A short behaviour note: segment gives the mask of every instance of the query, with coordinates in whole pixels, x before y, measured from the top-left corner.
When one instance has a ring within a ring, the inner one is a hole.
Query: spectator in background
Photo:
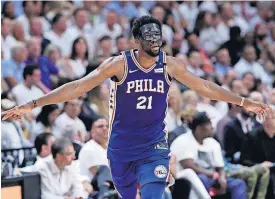
[[[116,51],[115,46],[116,38],[120,35],[122,34],[122,29],[120,25],[118,23],[118,17],[116,12],[111,10],[110,10],[106,13],[105,17],[105,21],[94,27],[93,36],[95,40],[100,42],[100,38],[101,39],[105,36],[109,36],[111,39],[111,53],[115,53]]]
[[[198,175],[205,187],[208,193],[213,186],[217,193],[218,194],[224,194],[230,191],[232,199],[238,198],[239,199],[246,199],[246,186],[243,180],[231,178],[226,178],[224,169],[224,165],[221,148],[218,142],[212,138],[213,128],[210,120],[205,112],[200,112],[192,116],[192,119],[189,120],[189,126],[191,130],[184,134],[179,136],[174,142],[171,147],[174,155],[175,155],[178,162],[178,168],[183,169],[189,168],[195,171]]]
[[[66,138],[59,138],[53,143],[51,148],[53,157],[48,159],[44,161],[39,161],[35,166],[36,171],[39,173],[41,180],[41,193],[42,191],[41,199],[46,199],[53,198],[57,199],[72,198],[86,198],[87,196],[85,193],[84,188],[81,182],[81,178],[77,171],[76,165],[72,163],[75,157],[75,152],[71,141]]]
[[[12,47],[16,45],[16,39],[12,36],[11,32],[12,26],[11,20],[9,18],[5,17],[1,17],[1,45],[3,52],[1,54],[3,55],[4,53],[4,57],[2,57],[2,60],[7,60],[11,58],[11,51]]]
[[[45,56],[43,55],[41,55],[41,41],[36,38],[32,37],[27,43],[27,47],[29,51],[29,55],[26,61],[24,62],[27,64],[36,64],[39,66],[41,73],[41,82],[39,85],[39,86],[45,93],[49,92],[49,89],[52,89],[50,75],[58,75],[59,73],[59,71],[56,65]],[[38,86],[38,81],[37,84]]]
[[[118,55],[123,51],[130,49],[128,44],[128,40],[122,35],[120,35],[120,36],[116,38],[116,45],[117,53],[114,55]]]
[[[6,121],[1,121],[1,149],[18,149],[24,147],[31,147],[32,145],[24,136],[22,127],[20,122],[13,120],[4,120]],[[1,111],[9,110],[11,108],[15,107],[16,103],[15,102],[8,99],[2,99],[1,102]]]
[[[222,44],[220,48],[224,48],[228,49],[231,59],[232,66],[233,66],[238,62],[241,57],[241,53],[243,52],[243,49],[245,45],[246,44],[244,39],[241,36],[241,29],[237,26],[232,26],[229,31],[230,39],[223,44]]]
[[[64,112],[60,115],[57,117],[56,122],[57,127],[60,129],[60,132],[55,132],[61,134],[54,134],[58,137],[63,136],[67,133],[66,132],[71,133],[74,135],[78,136],[78,141],[83,142],[84,142],[86,134],[86,129],[84,124],[78,117],[80,113],[82,102],[82,101],[78,99],[75,99],[64,103]]]
[[[60,48],[62,56],[69,56],[71,52],[71,46],[67,44],[70,44],[71,38],[70,34],[66,31],[67,27],[66,22],[66,17],[59,13],[57,14],[56,14],[52,20],[52,29],[44,34],[44,37],[50,41],[51,43],[56,45]]]
[[[58,134],[59,130],[56,125],[56,119],[60,113],[59,107],[56,105],[48,105],[44,107],[43,106],[41,111],[34,122],[33,120],[33,122],[30,131],[31,136],[31,141],[34,141],[37,136],[42,133],[53,133],[54,135]]]
[[[71,55],[70,64],[72,68],[74,75],[74,79],[77,79],[82,77],[85,75],[87,66],[88,66],[88,55],[89,55],[87,42],[86,41],[84,37],[79,37],[75,39],[72,46],[72,51]]]
[[[195,50],[190,52],[189,52],[188,56],[189,60],[189,64],[191,65],[187,66],[188,71],[196,75],[197,76],[201,77],[204,76],[205,73],[204,72],[201,68],[202,66],[202,58],[200,53],[198,53],[200,52]]]
[[[47,158],[52,158],[52,153],[51,149],[53,142],[54,144],[55,138],[51,133],[41,133],[35,138],[34,145],[36,149],[37,153],[36,160],[34,162],[41,160],[45,160]]]
[[[41,73],[37,65],[28,65],[24,68],[23,75],[24,81],[21,83],[17,85],[12,89],[12,93],[18,105],[21,105],[27,103],[32,100],[36,99],[44,95],[43,91],[38,87],[36,86],[40,83]],[[35,109],[31,112],[36,116],[37,116],[41,110],[41,106],[39,109],[39,107]]]
[[[11,52],[11,59],[3,61],[1,64],[2,65],[1,70],[2,68],[2,76],[6,81],[11,89],[19,83],[23,82],[23,72],[25,65],[24,61],[26,60],[28,52],[24,44],[20,43],[15,46],[12,47]]]
[[[274,195],[275,187],[275,172],[273,164],[274,164],[275,160],[274,150],[275,148],[275,118],[273,114],[273,117],[268,119],[264,121],[263,125],[258,128],[254,129],[253,130],[253,131],[249,133],[246,139],[244,140],[243,147],[241,155],[241,163],[247,166],[252,166],[256,164],[260,164],[267,169],[270,168],[270,175],[271,179],[269,185],[267,196],[268,197],[265,198],[270,199],[274,198],[275,194]]]
[[[15,12],[14,5],[12,1],[5,1],[4,3],[3,1],[2,8],[2,13],[1,13],[3,17],[9,18],[11,20],[15,19]]]
[[[176,56],[179,52],[180,54],[182,50],[183,40],[183,35],[180,33],[175,33],[173,36],[172,44],[171,44],[173,56]]]
[[[244,47],[243,54],[242,58],[234,65],[234,69],[238,74],[240,78],[245,72],[252,72],[255,77],[262,80],[264,82],[266,82],[267,75],[265,71],[264,70],[263,66],[262,66],[257,62],[256,58],[256,54],[255,49],[253,46],[249,45]]]
[[[253,73],[251,72],[247,72],[243,74],[242,77],[242,82],[245,88],[250,92],[255,88],[255,78]]]
[[[18,42],[26,42],[29,37],[29,35],[27,36],[24,31],[23,26],[19,21],[14,21],[12,24],[12,32],[13,36],[16,40]]]
[[[48,39],[44,38],[43,33],[43,26],[42,21],[43,23],[43,18],[39,17],[32,17],[30,20],[30,36],[33,37],[34,37],[40,40],[41,45],[41,49],[42,53],[43,53],[45,49],[50,43],[50,41]]]
[[[37,15],[35,8],[35,4],[38,2],[30,1],[23,1],[22,4],[22,6],[24,10],[24,14],[20,15],[16,20],[21,24],[24,30],[24,35],[27,36],[29,35],[30,31],[29,19]]]
[[[233,70],[229,70],[224,76],[224,77],[221,83],[223,88],[229,90],[230,90],[230,85],[233,81],[237,79],[237,75],[235,71]]]
[[[100,63],[104,61],[106,59],[112,55],[112,41],[111,37],[106,35],[99,39],[99,45],[98,49],[97,53],[98,52],[97,56],[95,56],[94,60],[96,63]]]
[[[247,135],[254,127],[256,123],[255,119],[253,114],[247,111],[243,108],[241,108],[241,112],[237,114],[235,119],[234,119],[225,126],[224,133],[224,143],[225,157],[228,158],[231,163],[240,163],[240,159],[241,151],[243,146],[243,142],[245,139]],[[249,95],[249,99],[251,99],[251,95]]]
[[[231,70],[231,58],[230,58],[228,50],[224,48],[220,49],[219,49],[216,54],[216,58],[217,60],[215,66],[215,71],[218,77],[220,82],[222,82],[222,80],[224,77],[226,73],[228,73],[229,70]]]
[[[100,117],[100,118],[96,119],[92,125],[89,134],[90,140],[84,144],[84,145],[81,150],[79,155],[80,169],[80,173],[83,175],[87,176],[91,181],[95,175],[97,171],[98,167],[103,165],[108,166],[107,153],[108,129],[109,129],[108,125],[108,121],[104,118]]]

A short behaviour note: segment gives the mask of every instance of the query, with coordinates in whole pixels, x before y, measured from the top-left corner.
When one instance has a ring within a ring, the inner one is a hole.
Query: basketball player
[[[71,82],[60,87],[46,95],[38,99],[21,106],[12,109],[3,113],[6,116],[2,119],[19,119],[26,113],[37,107],[68,101],[76,98],[80,96],[102,83],[107,79],[111,77],[110,96],[110,125],[108,150],[107,154],[110,162],[110,167],[114,183],[120,197],[126,199],[135,199],[137,188],[137,182],[141,186],[141,199],[161,199],[165,189],[167,179],[169,175],[169,152],[166,137],[166,130],[164,121],[166,113],[168,92],[172,79],[176,79],[197,92],[201,95],[215,100],[224,101],[239,105],[264,117],[265,114],[271,114],[271,110],[267,105],[242,98],[226,90],[211,82],[199,78],[188,72],[179,60],[173,57],[168,56],[160,50],[162,43],[162,31],[161,23],[157,20],[148,16],[143,16],[135,21],[132,32],[138,46],[136,50],[132,49],[124,52],[119,56],[109,58],[102,63],[99,67],[84,78]]]

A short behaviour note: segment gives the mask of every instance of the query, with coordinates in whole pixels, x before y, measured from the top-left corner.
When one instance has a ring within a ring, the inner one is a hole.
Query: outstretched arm
[[[249,111],[256,112],[254,113],[259,114],[263,118],[266,113],[270,115],[272,111],[270,107],[262,103],[252,101],[248,99],[243,99],[239,96],[231,92],[224,89],[213,82],[202,79],[196,76],[191,73],[183,66],[181,61],[176,58],[172,57],[168,57],[167,62],[168,67],[167,69],[169,74],[180,82],[184,84],[197,92],[201,95],[211,99],[219,101],[223,101],[234,104],[238,105],[242,105]]]
[[[15,119],[20,119],[23,114],[31,110],[37,106],[43,106],[51,104],[54,104],[71,100],[76,98],[82,95],[100,84],[105,80],[120,73],[124,67],[124,63],[122,57],[118,56],[119,57],[112,57],[106,60],[95,70],[86,76],[80,79],[66,84],[56,89],[44,96],[36,100],[36,104],[30,102],[27,104],[23,105],[2,113],[3,114],[6,116],[2,119],[4,120],[8,118]]]

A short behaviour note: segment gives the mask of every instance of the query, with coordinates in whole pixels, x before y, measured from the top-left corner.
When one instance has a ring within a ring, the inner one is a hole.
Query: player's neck
[[[153,57],[148,55],[147,53],[140,49],[138,49],[137,53],[134,53],[135,58],[136,58],[140,65],[146,69],[146,68],[150,68],[153,64],[157,62],[158,57]]]

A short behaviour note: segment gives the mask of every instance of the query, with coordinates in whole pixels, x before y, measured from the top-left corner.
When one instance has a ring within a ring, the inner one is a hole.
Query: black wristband
[[[37,106],[37,104],[36,100],[31,101],[33,102],[34,108],[38,107]]]

